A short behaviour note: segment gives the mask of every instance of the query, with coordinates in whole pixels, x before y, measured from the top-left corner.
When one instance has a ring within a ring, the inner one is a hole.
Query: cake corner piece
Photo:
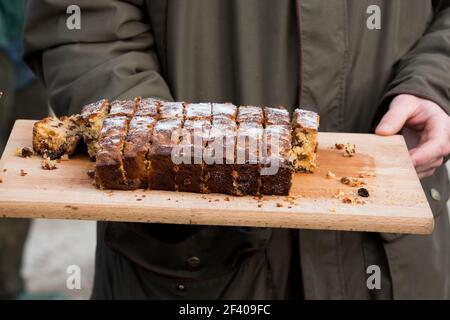
[[[33,133],[32,142],[34,151],[45,157],[52,159],[58,159],[65,155],[70,155],[74,153],[81,138],[81,133],[78,124],[78,115],[68,117],[64,116],[59,118],[57,117],[48,117],[36,122],[33,127]]]
[[[296,172],[313,173],[317,168],[318,128],[319,130],[320,117],[317,113],[303,109],[296,109],[294,112],[292,122],[292,140],[291,159]]]

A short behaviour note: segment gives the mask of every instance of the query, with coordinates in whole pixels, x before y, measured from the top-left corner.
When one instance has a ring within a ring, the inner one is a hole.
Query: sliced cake
[[[318,114],[314,112],[300,109],[296,109],[294,112],[292,122],[292,141],[291,158],[296,172],[314,172],[317,167],[318,130],[319,126],[320,118]]]
[[[64,155],[69,155],[73,154],[81,138],[81,134],[78,122],[78,116],[73,116],[69,117],[63,117],[59,118],[55,117],[48,117],[35,123],[33,129],[33,150],[47,158],[54,159],[60,158]]]

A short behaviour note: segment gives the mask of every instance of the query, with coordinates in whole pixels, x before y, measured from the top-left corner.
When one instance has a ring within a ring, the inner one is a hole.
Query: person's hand
[[[450,116],[438,105],[431,101],[419,98],[413,95],[406,94],[402,94],[395,97],[390,104],[389,110],[384,116],[380,122],[376,130],[376,134],[384,136],[394,135],[401,132],[407,143],[411,157],[413,163],[420,179],[430,176],[434,173],[437,168],[443,164],[444,160],[450,153]]]

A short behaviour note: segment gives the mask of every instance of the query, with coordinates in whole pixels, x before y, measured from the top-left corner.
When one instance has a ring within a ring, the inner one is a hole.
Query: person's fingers
[[[430,162],[445,156],[442,147],[445,137],[437,137],[429,139],[417,147],[410,150],[410,155],[412,160],[415,167],[420,167],[425,165]]]
[[[432,161],[431,161],[421,166],[417,166],[415,170],[419,173],[428,171],[434,169],[436,169],[442,165],[444,161],[443,157],[439,158]]]
[[[418,173],[419,180],[420,179],[426,178],[433,175],[436,170],[437,169],[431,169],[433,170],[429,170],[425,172]]]
[[[395,98],[392,102],[389,110],[384,116],[380,122],[376,129],[376,134],[386,136],[397,134],[403,127],[409,118],[412,117],[419,104],[413,100],[409,99],[399,99]]]

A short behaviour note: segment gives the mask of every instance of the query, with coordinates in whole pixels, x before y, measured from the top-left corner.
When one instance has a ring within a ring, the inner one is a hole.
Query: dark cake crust
[[[127,184],[126,173],[124,169],[122,152],[127,134],[128,126],[128,119],[124,116],[119,116],[115,117],[109,117],[105,119],[100,135],[99,144],[99,150],[96,157],[96,168],[95,181],[97,186],[102,189],[127,189]]]
[[[148,188],[148,175],[150,163],[147,159],[147,155],[149,151],[153,129],[156,122],[154,118],[147,116],[136,116],[130,121],[128,133],[125,142],[124,153],[124,166],[128,181],[127,186],[132,189],[141,188]]]
[[[178,170],[178,165],[173,163],[172,158],[172,150],[179,144],[181,137],[182,119],[171,118],[173,119],[162,119],[157,122],[154,127],[151,141],[151,146],[148,155],[148,159],[151,163],[151,168],[149,172],[149,188],[157,190],[169,190],[173,191],[177,190],[176,179],[176,174]]]

